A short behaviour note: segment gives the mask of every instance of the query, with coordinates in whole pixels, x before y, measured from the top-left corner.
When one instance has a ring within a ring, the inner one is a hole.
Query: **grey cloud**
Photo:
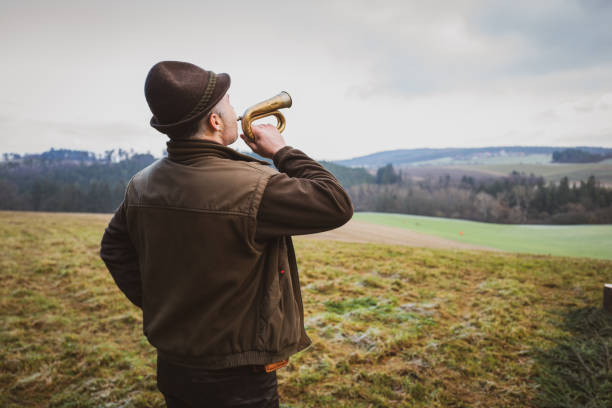
[[[537,75],[571,69],[581,69],[612,61],[612,2],[582,0],[500,1],[466,0],[425,2],[413,0],[394,1],[334,0],[290,3],[276,0],[262,2],[232,1],[219,8],[208,1],[175,2],[171,8],[164,2],[127,2],[94,3],[86,7],[79,2],[63,2],[63,7],[42,2],[35,7],[12,3],[0,29],[7,48],[29,45],[33,52],[49,55],[57,49],[44,42],[66,42],[83,49],[85,57],[99,52],[103,41],[121,44],[122,48],[134,47],[134,54],[174,58],[183,55],[200,55],[206,61],[215,62],[215,56],[231,51],[244,57],[245,65],[258,55],[271,54],[267,61],[283,66],[285,59],[299,59],[305,52],[326,54],[370,73],[368,82],[349,85],[347,95],[369,97],[392,92],[409,96],[459,89],[477,89],[501,78]],[[35,33],[41,26],[44,37],[26,33]],[[17,33],[22,34],[20,41],[10,40]],[[193,48],[198,41],[205,52]],[[55,26],[63,21],[63,27]]]
[[[300,119],[298,101],[321,104],[321,97],[333,92],[334,109],[344,102],[356,112],[369,112],[374,103],[396,117],[403,115],[405,105],[436,117],[469,108],[451,106],[447,101],[473,101],[486,110],[488,103],[503,105],[506,94],[515,102],[507,102],[507,111],[526,101],[541,100],[527,116],[555,108],[561,99],[575,101],[612,92],[611,34],[607,22],[612,20],[610,1],[550,0],[527,1],[441,0],[315,0],[306,2],[268,1],[234,1],[222,3],[202,0],[168,2],[152,0],[90,2],[74,1],[5,1],[0,16],[0,50],[4,58],[0,68],[0,115],[0,133],[17,132],[25,141],[33,134],[44,135],[35,143],[49,143],[55,146],[85,146],[97,152],[135,137],[137,150],[146,150],[157,134],[146,125],[149,117],[142,90],[147,69],[161,59],[185,59],[209,69],[231,72],[237,109],[285,84],[296,94],[295,118]],[[481,136],[477,136],[479,121],[475,119],[472,129],[466,129],[466,143],[490,144],[491,132],[484,125]],[[58,123],[17,123],[8,121],[14,114],[54,120]],[[371,144],[348,143],[336,151],[369,150]],[[499,133],[516,128],[517,136],[525,132],[515,123],[499,123]],[[612,106],[610,98],[599,101],[593,116]],[[356,127],[350,131],[366,140],[367,129]],[[2,144],[13,147],[19,138],[5,137]],[[591,130],[608,124],[589,123]],[[407,141],[398,139],[394,146],[406,146]],[[320,127],[333,127],[322,117]],[[308,117],[296,133],[305,131]],[[551,116],[541,126],[555,122]],[[108,124],[87,123],[87,119]],[[314,124],[308,132],[319,131]]]
[[[139,152],[152,151],[154,155],[158,155],[161,151],[166,138],[155,131],[126,122],[86,123],[17,118],[5,115],[0,117],[0,134],[11,135],[12,140],[3,141],[2,152],[32,152],[41,151],[51,147],[60,148],[81,148],[97,152],[122,146],[130,146]],[[12,147],[15,143],[23,147],[16,149]],[[38,149],[33,146],[40,146]],[[44,138],[39,137],[44,134]]]
[[[586,70],[612,63],[612,2],[575,1],[563,1],[431,2],[426,3],[406,1],[399,4],[392,3],[392,13],[378,13],[378,17],[368,18],[364,12],[355,17],[336,15],[339,26],[352,34],[341,40],[345,43],[338,52],[371,68],[372,83],[355,86],[348,93],[363,96],[392,92],[409,96],[460,89],[483,89],[500,80],[519,80],[564,72]],[[593,89],[592,79],[586,72],[576,85]],[[389,7],[387,3],[379,3],[379,7]],[[607,81],[604,86],[612,86],[612,81]],[[602,87],[598,79],[596,87]]]
[[[593,112],[594,108],[594,106],[593,105],[589,105],[583,104],[585,105],[576,106],[574,109],[579,113],[589,113]]]
[[[553,110],[548,109],[550,110],[543,111],[533,115],[532,119],[537,122],[548,122],[555,121],[559,119],[559,115]]]
[[[543,74],[564,69],[585,68],[612,61],[612,2],[606,1],[577,0],[572,1],[545,1],[539,2],[527,1],[496,1],[492,7],[484,7],[470,19],[483,34],[497,38],[508,36],[516,36],[524,40],[529,49],[513,63],[506,67],[506,72]]]
[[[586,131],[580,134],[575,134],[562,136],[552,139],[552,143],[558,145],[577,146],[584,145],[586,140],[590,145],[605,146],[610,146],[610,140],[612,140],[612,128],[605,129],[594,132]]]

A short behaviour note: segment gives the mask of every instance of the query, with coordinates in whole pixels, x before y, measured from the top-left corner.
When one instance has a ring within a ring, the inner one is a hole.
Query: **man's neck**
[[[191,140],[200,140],[214,142],[223,145],[225,145],[220,133],[216,132],[218,133],[210,134],[206,134],[198,135],[190,139]]]

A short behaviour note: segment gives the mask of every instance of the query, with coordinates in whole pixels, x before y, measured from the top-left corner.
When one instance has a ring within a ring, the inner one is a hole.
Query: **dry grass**
[[[383,245],[357,244],[296,239],[308,331],[314,345],[290,359],[290,366],[279,371],[281,401],[284,407],[475,407],[554,406],[551,397],[563,392],[574,406],[604,406],[606,387],[583,389],[567,378],[567,366],[556,350],[568,344],[583,357],[567,359],[570,365],[583,360],[586,371],[598,374],[597,381],[610,382],[612,374],[604,369],[611,360],[590,360],[589,332],[567,324],[568,316],[599,306],[603,281],[612,281],[612,261],[496,253],[449,251]],[[108,217],[2,212],[0,218],[3,253],[0,263],[3,284],[0,289],[0,407],[160,407],[164,405],[155,385],[155,353],[142,334],[140,313],[118,290],[96,253]],[[597,314],[597,334],[599,351],[612,348],[609,317]]]

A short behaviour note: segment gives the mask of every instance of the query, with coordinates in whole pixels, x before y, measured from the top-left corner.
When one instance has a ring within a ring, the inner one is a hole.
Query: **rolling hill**
[[[435,149],[431,148],[415,149],[405,149],[385,151],[349,159],[336,161],[337,164],[353,167],[380,167],[390,163],[395,166],[424,164],[439,165],[466,164],[542,163],[547,163],[551,161],[553,152],[565,148],[548,146],[535,147],[517,146],[501,146],[497,147],[467,148],[449,148]],[[612,148],[582,146],[577,148],[586,152],[601,154],[612,154]]]

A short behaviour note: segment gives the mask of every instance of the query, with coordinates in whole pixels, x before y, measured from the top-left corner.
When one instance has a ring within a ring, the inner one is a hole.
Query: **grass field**
[[[444,218],[407,215],[363,212],[355,214],[354,219],[382,225],[398,227],[458,241],[512,252],[580,257],[587,257],[603,259],[612,259],[612,225],[549,226],[545,225],[511,225],[486,223]]]
[[[612,318],[600,309],[603,282],[612,282],[612,261],[488,252],[449,251],[385,245],[359,244],[296,239],[307,330],[314,345],[291,358],[289,366],[278,371],[281,407],[607,407],[612,406]],[[163,401],[155,386],[155,352],[142,335],[141,314],[118,290],[97,255],[100,239],[109,216],[0,212],[1,274],[0,305],[0,407],[163,407]]]

